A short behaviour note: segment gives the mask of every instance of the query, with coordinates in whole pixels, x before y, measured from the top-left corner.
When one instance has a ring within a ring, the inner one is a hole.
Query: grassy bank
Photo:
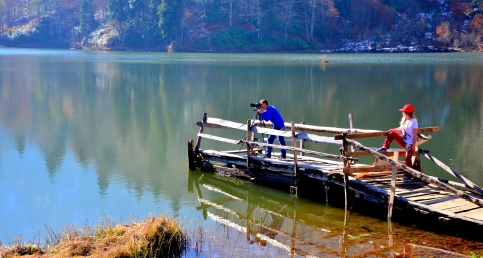
[[[0,257],[4,258],[11,257],[25,256],[44,257],[73,257],[78,256],[107,257],[180,257],[186,249],[188,242],[186,234],[176,220],[162,215],[154,216],[150,216],[142,221],[123,224],[114,224],[107,220],[99,222],[95,229],[88,226],[79,229],[75,227],[64,227],[58,235],[53,232],[49,232],[45,245],[41,246],[31,243],[24,244],[14,240],[14,244],[9,246],[4,246],[0,244]]]

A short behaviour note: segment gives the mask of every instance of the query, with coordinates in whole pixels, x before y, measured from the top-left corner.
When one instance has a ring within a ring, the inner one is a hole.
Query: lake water
[[[16,235],[25,241],[44,238],[48,227],[58,233],[63,225],[93,225],[107,217],[118,223],[141,219],[149,215],[165,214],[176,217],[187,229],[199,238],[198,245],[193,244],[187,256],[214,257],[306,256],[310,255],[322,257],[389,255],[452,257],[473,252],[483,255],[483,242],[438,234],[409,225],[403,225],[345,211],[320,202],[291,197],[288,191],[277,190],[242,181],[188,170],[187,141],[195,138],[198,131],[196,123],[205,111],[210,116],[240,122],[253,118],[254,113],[248,104],[265,98],[280,110],[286,120],[324,126],[349,127],[348,113],[354,113],[354,127],[381,130],[397,127],[401,116],[398,109],[408,103],[413,103],[420,127],[439,126],[441,132],[431,133],[433,139],[422,146],[437,158],[479,185],[483,185],[482,169],[483,137],[483,53],[381,54],[325,54],[328,63],[322,63],[319,54],[213,54],[80,51],[0,48],[0,217],[0,242],[8,245]],[[423,158],[426,173],[451,180],[447,173]],[[372,146],[381,146],[382,137],[360,142]],[[202,148],[220,148],[218,143],[204,139]],[[314,195],[321,194],[322,189],[313,189]]]

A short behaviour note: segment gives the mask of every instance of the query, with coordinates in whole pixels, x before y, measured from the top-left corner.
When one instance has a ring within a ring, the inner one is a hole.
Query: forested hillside
[[[483,0],[0,0],[0,45],[20,47],[50,47],[116,50],[230,52],[346,51],[429,51],[455,49],[471,51],[483,51]]]

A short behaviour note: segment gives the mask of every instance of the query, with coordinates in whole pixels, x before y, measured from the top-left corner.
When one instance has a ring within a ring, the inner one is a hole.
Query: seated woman
[[[389,134],[378,151],[381,152],[386,152],[389,147],[394,139],[401,147],[405,148],[406,152],[405,160],[408,167],[413,168],[412,157],[414,153],[415,149],[418,130],[418,122],[414,114],[414,106],[410,104],[406,104],[402,109],[398,109],[403,113],[399,128],[390,129]],[[406,172],[404,180],[410,180],[412,177],[412,175]]]

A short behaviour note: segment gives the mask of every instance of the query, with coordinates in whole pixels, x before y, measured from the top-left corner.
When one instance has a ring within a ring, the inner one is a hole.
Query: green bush
[[[249,47],[252,43],[250,39],[250,35],[247,31],[242,28],[231,27],[226,29],[222,30],[215,34],[212,42],[214,46],[222,51],[230,51],[234,50],[236,51],[245,50],[248,45]]]

